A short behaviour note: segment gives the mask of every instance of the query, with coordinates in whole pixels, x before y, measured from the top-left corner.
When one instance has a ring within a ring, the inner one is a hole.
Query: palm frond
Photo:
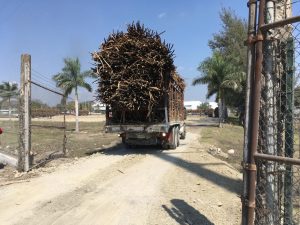
[[[78,58],[73,59],[71,58],[65,58],[64,61],[64,67],[62,68],[62,72],[57,74],[53,76],[53,79],[56,83],[57,87],[62,88],[66,96],[67,96],[72,93],[74,89],[76,93],[78,88],[78,87],[82,87],[90,91],[92,90],[92,86],[85,82],[85,78],[90,77],[92,77],[92,71],[89,70],[82,73],[80,72],[81,70],[81,66]]]
[[[84,88],[90,92],[92,92],[92,88],[91,85],[85,82],[83,82],[79,84],[79,86]]]

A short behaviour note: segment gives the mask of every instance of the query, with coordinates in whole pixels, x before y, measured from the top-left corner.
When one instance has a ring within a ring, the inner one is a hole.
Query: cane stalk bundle
[[[150,115],[152,108],[156,106],[162,102],[163,95],[168,91],[168,83],[171,78],[182,81],[175,72],[175,67],[173,63],[174,53],[172,49],[172,45],[168,44],[163,41],[158,33],[145,27],[138,22],[128,25],[127,32],[114,32],[108,36],[97,52],[92,53],[92,57],[95,63],[93,70],[98,77],[98,99],[102,102],[112,106],[121,110],[132,112],[141,110],[146,111],[148,116]]]

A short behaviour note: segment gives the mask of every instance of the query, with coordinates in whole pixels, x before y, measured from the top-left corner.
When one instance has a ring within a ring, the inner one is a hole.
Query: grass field
[[[80,132],[75,134],[75,124],[74,119],[69,116],[66,124],[67,128],[66,132],[67,140],[67,144],[66,146],[69,157],[79,157],[84,156],[88,153],[100,149],[105,145],[107,145],[119,139],[116,134],[108,134],[104,133],[104,119],[100,116],[86,116],[80,117]],[[39,160],[44,158],[53,152],[60,151],[62,150],[64,134],[63,130],[51,128],[44,128],[32,126],[32,151],[35,156],[35,160]],[[18,129],[19,129],[17,120],[8,120],[0,120],[0,127],[2,127],[4,131],[0,138],[0,151],[15,155],[17,154],[18,142]],[[52,119],[46,118],[32,119],[32,125],[41,125],[62,126],[63,117],[56,117]]]
[[[210,126],[203,128],[201,134],[201,142],[208,145],[212,145],[220,149],[225,153],[230,149],[234,149],[235,153],[232,155],[228,155],[228,158],[221,155],[216,154],[216,157],[219,157],[233,165],[236,168],[240,170],[241,168],[241,162],[243,159],[243,154],[244,134],[244,130],[242,126],[238,125],[238,120],[235,118],[230,118],[223,128],[214,127]],[[299,145],[300,125],[295,123],[294,132],[294,158],[299,158]]]
[[[224,158],[224,156],[220,155],[217,154],[216,157],[220,157],[221,159],[226,161],[233,165],[236,169],[240,170],[241,168],[241,163],[243,155],[243,141],[244,130],[242,126],[231,124],[224,124],[223,128],[214,127],[212,126],[208,126],[202,129],[201,134],[201,143],[203,143],[207,145],[212,145],[218,148],[222,148],[221,149],[225,154],[230,149],[234,149],[235,153],[232,155],[228,155],[228,158]]]

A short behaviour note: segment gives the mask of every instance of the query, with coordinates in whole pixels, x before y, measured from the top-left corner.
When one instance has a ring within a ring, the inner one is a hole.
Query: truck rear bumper
[[[151,145],[158,145],[162,144],[162,143],[166,137],[164,137],[163,138],[162,133],[155,133],[137,132],[131,132],[127,133],[123,133],[122,135],[122,138],[124,143],[130,145],[140,145],[144,146]]]
[[[184,122],[175,122],[168,124],[160,124],[144,125],[138,124],[140,125],[111,125],[105,126],[105,133],[119,133],[122,138],[122,142],[125,144],[132,145],[164,145],[170,142],[170,136],[175,127],[179,128],[181,133],[185,132],[185,126]]]
[[[174,122],[163,124],[157,124],[147,125],[143,124],[135,125],[106,125],[105,128],[105,132],[108,133],[120,133],[137,132],[156,133],[160,133],[165,132],[165,133],[169,132],[170,127],[175,126],[173,125],[178,125],[181,127],[183,127],[184,123],[184,121],[179,121],[181,122]]]
[[[111,125],[105,126],[105,132],[108,133],[112,133],[137,132],[157,133],[160,132],[168,132],[170,125],[166,124],[159,124],[155,125]]]

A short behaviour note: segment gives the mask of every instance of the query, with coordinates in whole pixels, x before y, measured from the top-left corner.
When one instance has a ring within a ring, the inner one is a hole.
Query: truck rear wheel
[[[186,129],[184,124],[183,131],[180,135],[180,139],[184,140],[186,137]]]
[[[178,138],[179,140],[178,133],[179,133],[177,128],[175,127],[173,127],[171,132],[172,138],[170,145],[169,143],[170,149],[176,149],[176,148],[178,145]]]
[[[178,127],[176,127],[176,134],[177,148],[180,144],[180,132]]]
[[[168,150],[169,149],[169,145],[167,143],[163,143],[161,146],[163,150]]]
[[[180,139],[184,140],[186,137],[186,131],[184,131],[184,132],[180,134]]]

